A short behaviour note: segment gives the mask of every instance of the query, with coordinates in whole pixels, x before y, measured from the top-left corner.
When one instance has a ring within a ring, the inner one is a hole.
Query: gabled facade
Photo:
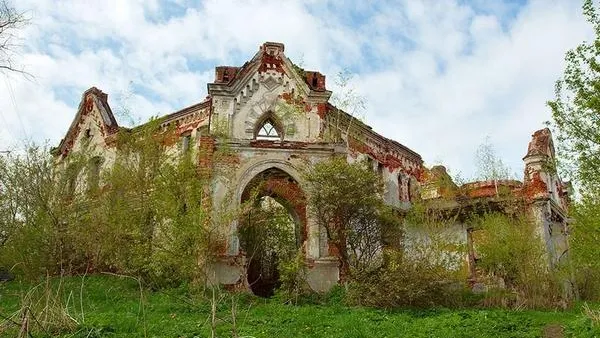
[[[260,194],[273,197],[288,209],[299,227],[303,249],[310,264],[309,283],[316,290],[325,290],[338,281],[337,259],[330,252],[323,229],[319,229],[306,210],[306,197],[302,188],[304,184],[301,173],[305,167],[334,156],[346,156],[349,162],[366,158],[382,176],[386,186],[386,202],[399,208],[409,206],[410,197],[416,190],[423,171],[420,155],[397,142],[379,135],[368,126],[333,106],[329,101],[331,93],[326,86],[326,77],[318,72],[304,70],[295,65],[285,56],[283,44],[267,42],[262,45],[252,59],[240,67],[220,66],[215,68],[215,81],[207,84],[208,96],[198,103],[158,119],[161,127],[174,133],[169,151],[176,153],[183,147],[204,155],[198,157],[198,166],[211,172],[213,208],[235,208],[247,199],[251,188],[262,187]],[[66,165],[71,154],[83,150],[93,157],[101,157],[101,167],[108,168],[113,164],[118,152],[115,142],[118,131],[134,133],[137,127],[130,129],[119,127],[108,104],[107,95],[95,87],[84,92],[77,114],[66,135],[54,152],[58,163]],[[227,240],[221,253],[223,259],[214,266],[216,282],[235,285],[243,274],[232,261],[244,253],[236,234],[238,225],[235,221],[229,228],[221,230]],[[213,156],[221,148],[229,148],[228,156]]]

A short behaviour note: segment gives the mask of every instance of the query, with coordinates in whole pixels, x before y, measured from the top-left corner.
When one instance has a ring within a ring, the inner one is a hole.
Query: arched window
[[[63,194],[68,198],[72,198],[76,193],[79,170],[78,166],[72,163],[65,168],[65,170],[63,173]]]
[[[88,163],[88,192],[92,192],[96,191],[99,187],[100,172],[101,166],[103,161],[101,157],[92,157]]]
[[[258,140],[270,140],[274,141],[282,139],[282,133],[280,128],[275,119],[272,116],[268,116],[260,122],[257,126],[255,134],[255,138]]]

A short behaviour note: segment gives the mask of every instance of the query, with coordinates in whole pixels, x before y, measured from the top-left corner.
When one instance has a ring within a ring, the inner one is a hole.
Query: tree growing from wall
[[[481,180],[489,180],[494,182],[497,197],[500,193],[498,186],[498,180],[514,179],[515,175],[511,173],[510,168],[498,156],[494,147],[488,138],[486,138],[485,142],[478,147],[475,153],[475,157],[476,179]]]

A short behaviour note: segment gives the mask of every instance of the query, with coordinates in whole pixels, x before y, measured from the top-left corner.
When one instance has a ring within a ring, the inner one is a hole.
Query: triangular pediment
[[[220,120],[215,125],[228,125],[231,137],[241,139],[257,139],[257,124],[267,115],[279,116],[283,121],[278,137],[262,136],[266,138],[303,141],[314,139],[318,137],[320,126],[318,120],[322,116],[318,114],[318,107],[325,107],[332,93],[325,88],[325,76],[318,72],[306,71],[293,63],[284,53],[284,45],[280,43],[268,42],[262,45],[252,59],[240,67],[224,66],[215,67],[215,81],[208,84],[208,92],[213,101],[213,116]],[[311,117],[313,122],[308,126],[305,121]],[[297,112],[306,114],[302,118]]]
[[[224,66],[215,67],[215,82],[207,84],[209,95],[216,96],[229,96],[234,97],[242,95],[247,96],[249,92],[254,91],[259,84],[272,91],[281,86],[288,90],[293,87],[297,95],[319,97],[324,103],[332,93],[325,88],[325,76],[318,72],[306,71],[293,63],[284,53],[284,44],[274,42],[265,42],[259,49],[252,59],[240,67]]]
[[[109,136],[117,132],[119,127],[115,118],[107,101],[108,95],[104,93],[96,87],[92,87],[84,92],[76,114],[65,136],[61,141],[60,145],[55,149],[56,153],[65,156],[71,151],[79,139],[92,138],[105,140]]]

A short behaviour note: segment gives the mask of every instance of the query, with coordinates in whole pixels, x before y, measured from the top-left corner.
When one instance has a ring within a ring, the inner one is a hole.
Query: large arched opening
[[[238,234],[241,248],[247,259],[247,276],[248,284],[253,293],[259,296],[266,297],[272,296],[275,290],[281,285],[278,264],[283,260],[289,258],[300,250],[307,237],[306,199],[304,193],[295,179],[283,170],[274,167],[265,170],[254,176],[245,187],[241,196],[241,201],[244,211],[239,223]]]

